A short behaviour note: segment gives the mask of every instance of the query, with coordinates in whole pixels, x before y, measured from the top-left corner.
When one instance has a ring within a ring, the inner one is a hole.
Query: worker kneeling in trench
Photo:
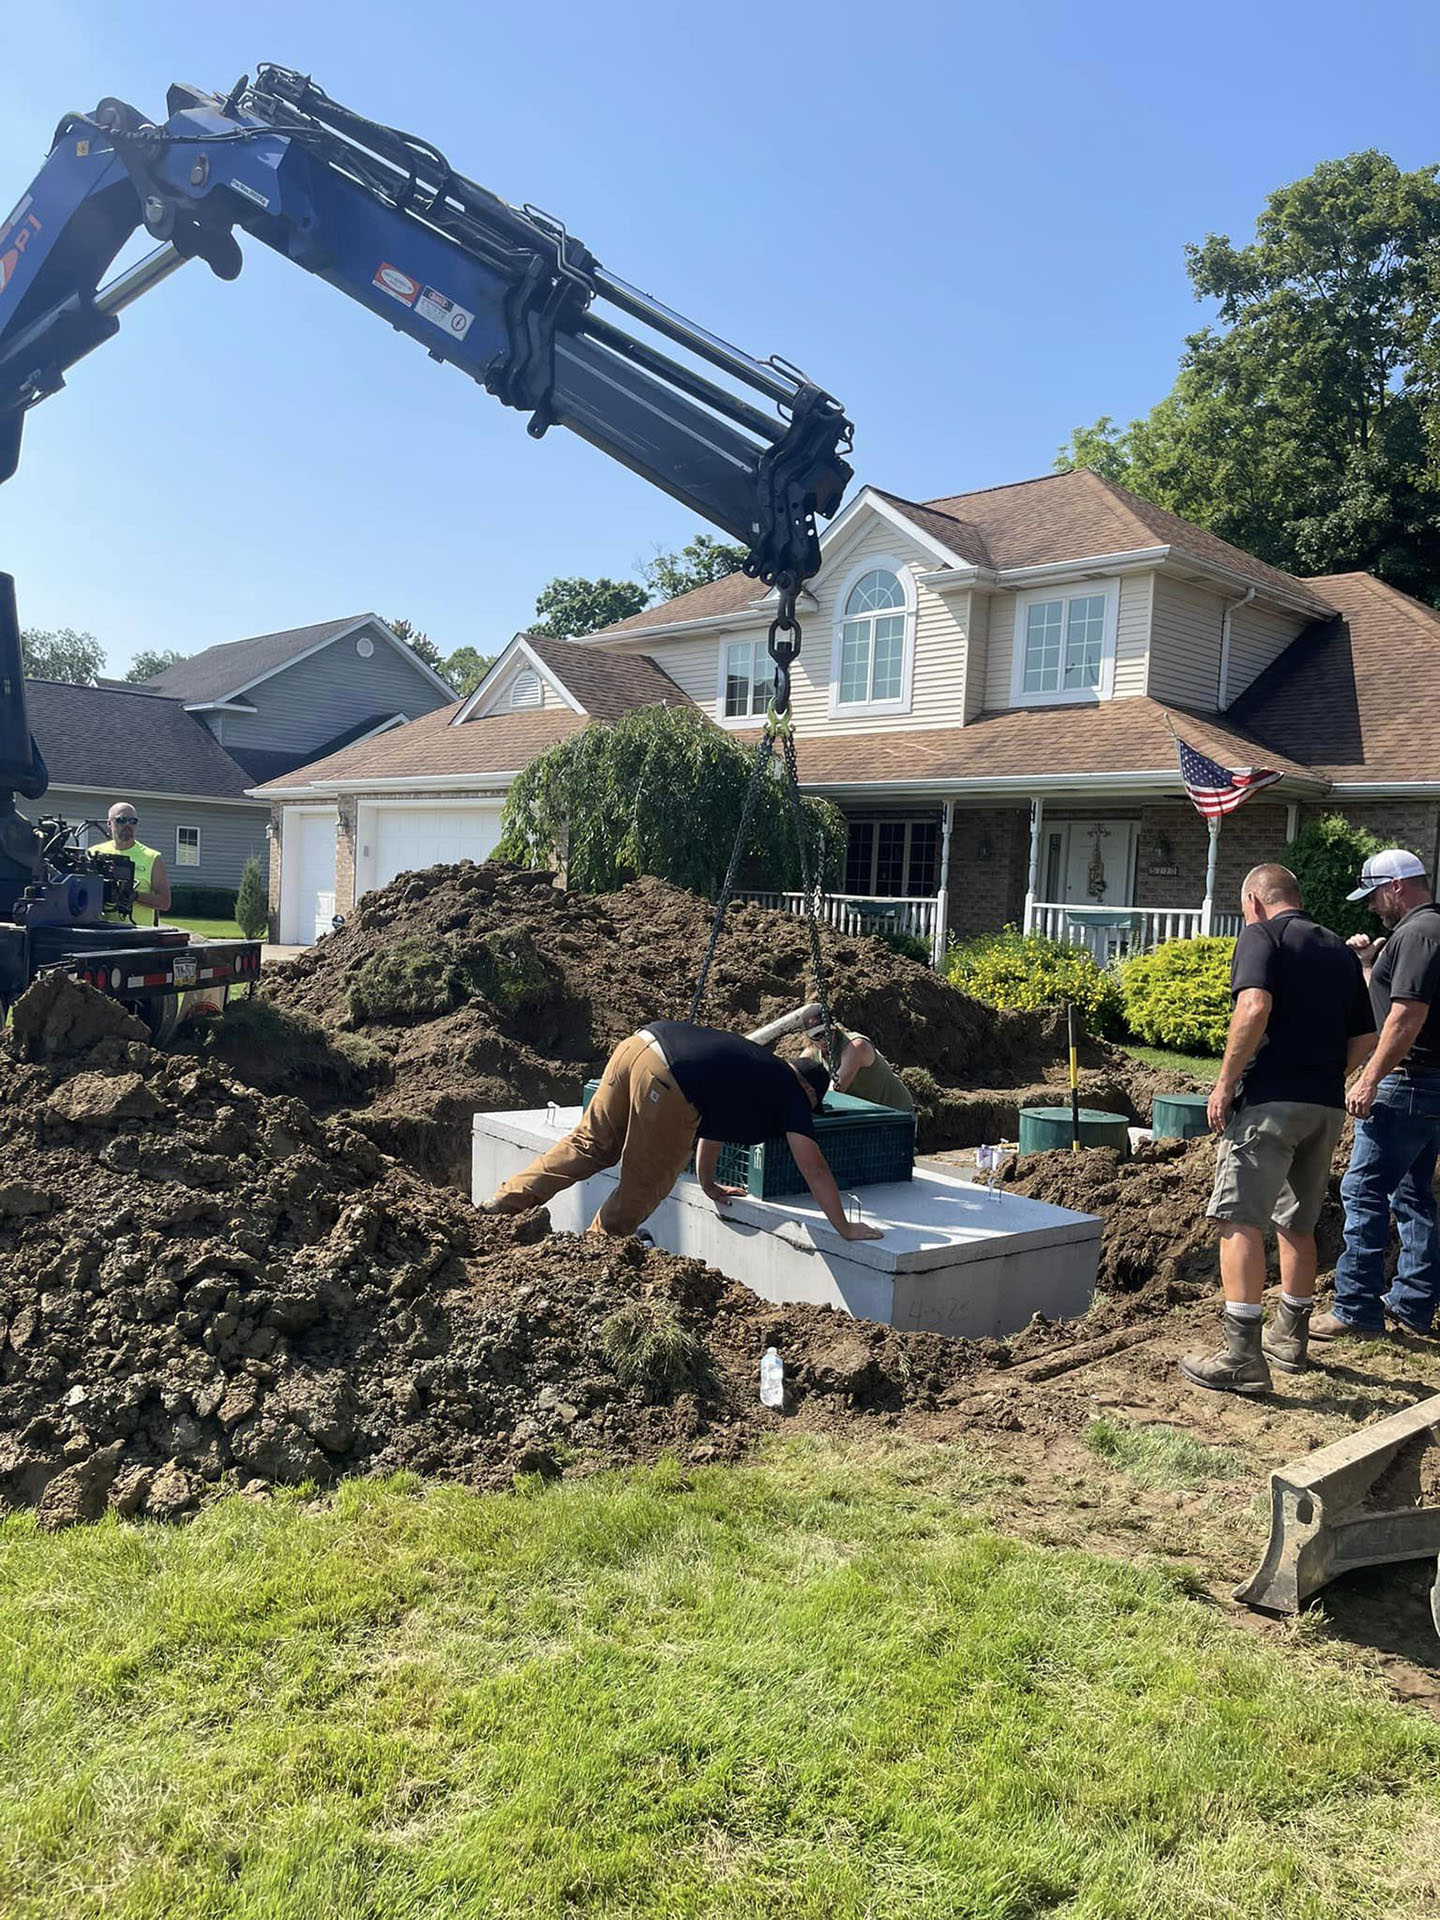
[[[813,1119],[830,1087],[829,1071],[817,1060],[782,1061],[740,1035],[677,1021],[655,1021],[620,1044],[608,1060],[599,1088],[576,1128],[502,1186],[481,1210],[502,1215],[525,1211],[618,1162],[620,1179],[591,1224],[591,1230],[622,1237],[634,1233],[664,1200],[686,1166],[698,1135],[696,1173],[703,1192],[720,1208],[745,1190],[720,1185],[716,1177],[721,1146],[731,1143],[752,1145],[783,1134],[811,1193],[833,1229],[847,1241],[881,1238],[879,1228],[846,1219],[837,1185],[816,1140]]]

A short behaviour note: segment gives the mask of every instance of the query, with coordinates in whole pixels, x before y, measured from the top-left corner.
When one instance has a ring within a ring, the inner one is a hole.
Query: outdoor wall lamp
[[[981,861],[989,861],[993,856],[993,847],[988,833],[982,832],[977,849],[977,858]]]
[[[1155,861],[1159,864],[1169,864],[1172,859],[1172,846],[1165,834],[1161,833],[1156,836],[1154,852]]]

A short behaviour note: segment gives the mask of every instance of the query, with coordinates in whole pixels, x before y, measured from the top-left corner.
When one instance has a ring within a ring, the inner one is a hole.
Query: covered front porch
[[[1276,856],[1298,828],[1303,803],[1273,788],[1224,819],[1214,834],[1186,799],[1142,789],[1128,797],[1095,782],[1006,804],[959,791],[936,802],[917,794],[914,804],[867,807],[840,802],[848,827],[845,889],[823,895],[821,910],[826,923],[845,933],[905,933],[924,942],[938,967],[949,942],[1013,926],[1086,947],[1103,964],[1172,940],[1238,932],[1240,880],[1252,866]],[[799,914],[805,906],[800,893],[751,892],[743,897]]]

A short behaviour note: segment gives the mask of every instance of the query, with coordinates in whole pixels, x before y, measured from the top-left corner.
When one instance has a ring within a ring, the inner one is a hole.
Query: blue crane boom
[[[176,85],[160,127],[116,99],[61,120],[48,160],[0,232],[0,481],[16,470],[24,412],[62,386],[67,369],[117,331],[122,308],[194,256],[228,280],[241,270],[240,234],[249,235],[328,282],[531,418],[531,433],[563,425],[692,508],[746,546],[748,571],[767,584],[792,589],[819,568],[816,518],[834,513],[849,477],[850,427],[838,403],[781,360],[755,361],[609,273],[554,219],[532,208],[517,209],[455,172],[436,147],[342,108],[298,72],[266,65],[223,98]],[[124,244],[143,225],[159,250],[106,288],[99,283]]]

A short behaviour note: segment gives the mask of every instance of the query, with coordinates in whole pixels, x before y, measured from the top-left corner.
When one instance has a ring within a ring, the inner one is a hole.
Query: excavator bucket
[[[1253,1578],[1235,1590],[1235,1598],[1258,1610],[1293,1614],[1330,1581],[1355,1568],[1440,1556],[1440,1398],[1439,1394],[1271,1473],[1271,1533],[1264,1558]],[[1431,1596],[1432,1614],[1440,1631],[1440,1581],[1438,1577]]]

